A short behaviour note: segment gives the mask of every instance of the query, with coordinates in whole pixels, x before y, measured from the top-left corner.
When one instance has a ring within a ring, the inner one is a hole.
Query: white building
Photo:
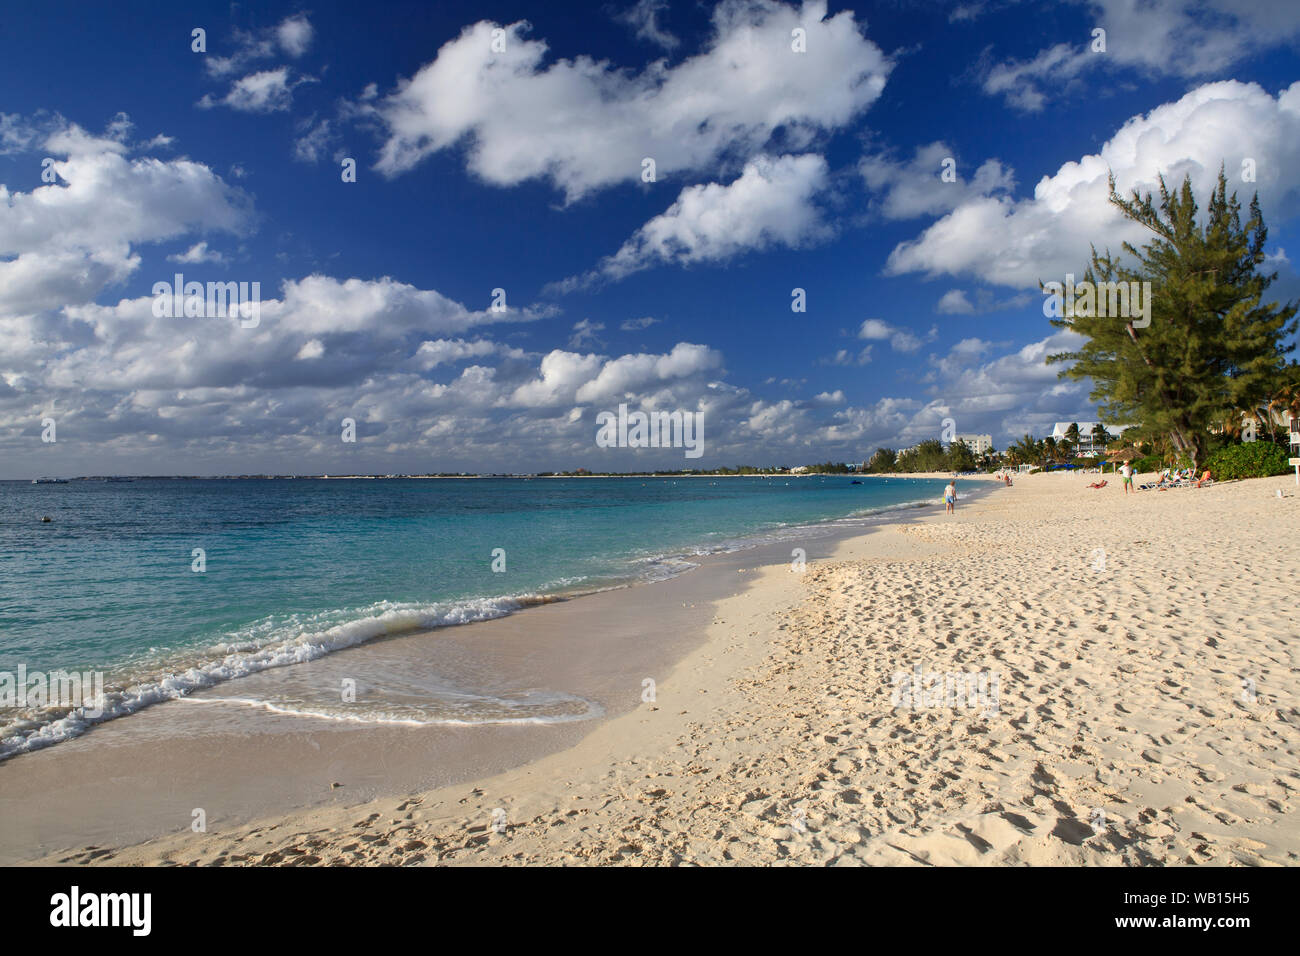
[[[968,435],[957,435],[956,440],[962,442],[968,446],[975,455],[982,455],[992,450],[993,447],[992,436],[988,434],[979,435],[972,434]]]
[[[1105,443],[1099,444],[1094,442],[1092,431],[1098,423],[1094,421],[1079,421],[1077,422],[1056,422],[1051,435],[1058,443],[1066,439],[1068,431],[1072,424],[1077,425],[1079,434],[1078,441],[1075,451],[1077,455],[1091,456],[1105,453]],[[1112,438],[1117,437],[1127,426],[1117,428],[1107,427],[1108,432]]]
[[[1296,430],[1294,426],[1296,419],[1291,418],[1290,412],[1285,409],[1278,409],[1270,411],[1273,427],[1279,431],[1284,431],[1290,426],[1292,433]],[[1266,430],[1270,427],[1266,422],[1259,422],[1254,416],[1247,414],[1242,414],[1242,424],[1243,433],[1252,428],[1259,432]]]

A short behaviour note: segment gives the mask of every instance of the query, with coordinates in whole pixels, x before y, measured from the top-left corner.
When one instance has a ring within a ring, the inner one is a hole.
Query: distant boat
[[[850,483],[852,485],[861,485],[862,481],[856,479],[852,479]]]
[[[43,477],[43,478],[32,479],[32,484],[66,484],[70,482],[66,479],[62,479]]]

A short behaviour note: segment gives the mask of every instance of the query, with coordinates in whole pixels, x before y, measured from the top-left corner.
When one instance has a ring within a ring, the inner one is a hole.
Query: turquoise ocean
[[[8,673],[10,699],[0,705],[0,759],[76,736],[92,725],[167,700],[275,667],[290,667],[381,636],[490,619],[556,598],[649,581],[690,570],[697,556],[798,537],[803,529],[938,500],[944,481],[925,478],[782,477],[767,478],[413,479],[304,479],[77,481],[66,484],[0,483],[0,699]],[[102,709],[20,699],[15,693],[20,666],[26,673],[103,672],[106,691]]]

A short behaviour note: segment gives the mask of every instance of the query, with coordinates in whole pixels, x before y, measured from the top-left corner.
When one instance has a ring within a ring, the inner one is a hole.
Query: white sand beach
[[[133,864],[454,864],[1283,865],[1300,864],[1300,828],[1295,815],[1300,784],[1300,654],[1295,623],[1300,546],[1300,498],[1290,476],[1124,496],[1117,482],[1093,491],[1083,475],[1023,476],[945,517],[940,507],[843,543],[831,560],[743,569],[744,590],[716,605],[704,640],[656,683],[655,699],[602,724],[569,747],[494,776],[394,798],[315,809],[123,847],[104,845],[51,855],[45,862]],[[918,708],[895,705],[896,676],[919,667],[928,672],[997,675],[996,693],[975,701],[923,700]],[[645,601],[645,627],[654,628],[653,585],[624,591],[625,601]]]

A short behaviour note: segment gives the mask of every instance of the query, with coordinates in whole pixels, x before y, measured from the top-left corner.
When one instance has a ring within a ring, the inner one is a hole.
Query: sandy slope
[[[61,860],[127,863],[427,863],[1176,864],[1295,864],[1300,861],[1300,829],[1294,814],[1300,780],[1300,654],[1295,623],[1300,565],[1300,500],[1289,477],[1124,497],[1116,484],[1095,492],[1078,476],[1034,476],[957,511],[861,537],[801,575],[784,566],[753,571],[750,590],[720,605],[706,644],[658,684],[656,701],[600,727],[574,748],[471,786],[273,820],[223,833],[187,834],[123,851],[97,847]],[[925,670],[998,675],[997,703],[900,707],[894,705],[894,674]]]

